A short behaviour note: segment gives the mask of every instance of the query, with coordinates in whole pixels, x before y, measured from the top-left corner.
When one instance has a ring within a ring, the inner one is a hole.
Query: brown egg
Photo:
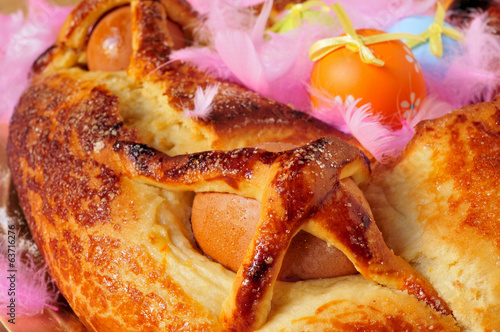
[[[107,72],[126,70],[130,62],[133,50],[132,45],[132,19],[130,6],[124,6],[112,11],[99,21],[91,33],[87,47],[87,63],[89,70],[94,71],[109,71]],[[183,32],[179,26],[171,21],[167,21],[167,27],[172,39],[173,49],[177,49],[185,47],[186,43],[185,37]]]
[[[258,201],[232,194],[220,193],[198,193],[194,199],[191,219],[193,232],[200,249],[208,256],[233,271],[237,271],[245,255],[247,249],[255,233],[259,219],[261,205]],[[288,281],[324,278],[329,278],[357,273],[352,263],[342,252],[333,246],[329,246],[326,242],[304,231],[300,231],[293,239],[284,258],[279,277],[280,280]],[[258,146],[269,151],[276,152],[293,148],[293,145],[280,143],[265,143]],[[351,179],[347,179],[342,182],[359,199],[360,191]]]
[[[129,6],[125,6],[117,9],[111,12],[98,22],[91,34],[87,48],[87,62],[89,70],[94,71],[115,71],[126,70],[129,64],[132,52],[131,10]]]
[[[202,193],[195,196],[192,215],[192,229],[197,242],[200,248],[205,254],[234,272],[238,270],[257,227],[261,205],[258,201],[233,194],[219,193]],[[288,281],[335,277],[357,273],[353,265],[343,253],[333,246],[328,246],[326,242],[304,231],[300,231],[293,239],[285,256],[279,277],[280,280]]]
[[[169,20],[167,20],[167,27],[169,31],[169,33],[173,43],[172,49],[176,50],[179,49],[186,47],[186,39],[184,33],[178,24],[175,23]]]

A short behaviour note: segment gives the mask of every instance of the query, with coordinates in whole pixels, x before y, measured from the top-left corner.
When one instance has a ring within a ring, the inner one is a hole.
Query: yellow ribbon
[[[284,8],[290,11],[280,20],[273,25],[269,30],[278,33],[282,33],[300,27],[304,21],[304,17],[306,13],[315,11],[326,12],[330,11],[330,7],[322,1],[318,0],[311,0],[303,3],[297,4],[289,4]],[[320,9],[313,9],[318,8]]]
[[[386,33],[370,36],[362,36],[357,34],[347,14],[343,8],[339,3],[335,3],[331,7],[338,18],[347,35],[332,38],[322,39],[313,44],[309,52],[309,56],[312,61],[316,61],[322,58],[328,54],[340,48],[345,47],[353,52],[359,52],[362,62],[378,66],[384,66],[384,61],[375,57],[371,49],[365,46],[389,41],[404,39],[412,40],[416,39],[421,41],[422,37],[413,34],[405,33]]]
[[[421,33],[420,35],[423,39],[423,41],[408,40],[405,42],[411,49],[427,41],[429,41],[430,50],[433,55],[439,58],[443,56],[442,34],[451,38],[455,40],[463,40],[464,36],[459,32],[451,28],[444,26],[444,21],[446,12],[444,6],[439,2],[437,2],[437,6],[436,15],[434,21],[427,30]]]

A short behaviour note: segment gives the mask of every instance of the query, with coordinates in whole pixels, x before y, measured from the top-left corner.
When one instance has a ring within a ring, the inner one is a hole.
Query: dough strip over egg
[[[442,313],[449,314],[449,310],[432,286],[405,261],[397,257],[387,248],[369,210],[364,207],[355,189],[342,185],[341,180],[351,177],[358,184],[366,180],[369,174],[368,161],[360,150],[337,138],[327,137],[315,141],[302,147],[275,153],[256,148],[246,148],[230,151],[212,151],[171,157],[143,144],[121,141],[115,142],[112,156],[128,177],[135,181],[170,190],[234,193],[260,201],[262,206],[258,227],[234,281],[233,287],[224,304],[220,318],[228,330],[243,331],[257,329],[265,322],[270,311],[274,285],[285,253],[290,241],[299,230],[303,229],[339,248],[352,261],[356,268],[365,278],[396,289],[406,291]],[[153,1],[138,0],[132,1],[133,37],[133,57],[127,73],[139,82],[156,79],[173,68],[175,64],[169,64],[170,40],[166,25],[167,13],[161,3]],[[82,15],[82,22],[62,35],[60,45],[41,58],[36,67],[40,70],[54,71],[58,68],[75,66],[84,47],[85,38],[92,21],[107,10],[129,2],[118,0],[108,0],[96,11],[89,10],[87,15]],[[334,222],[330,216],[334,213],[343,216],[344,223]],[[172,76],[179,76],[185,84],[186,75],[172,69]]]
[[[247,331],[259,328],[266,320],[271,308],[271,302],[274,285],[280,270],[283,258],[293,236],[303,229],[339,248],[353,263],[358,271],[366,278],[395,289],[406,291],[443,314],[450,314],[449,309],[426,279],[417,272],[404,260],[395,256],[385,243],[373,219],[371,212],[364,207],[359,189],[355,186],[342,185],[341,180],[351,177],[357,185],[369,177],[369,163],[360,150],[335,137],[328,137],[319,139],[302,147],[275,153],[256,148],[244,148],[231,151],[211,151],[171,157],[142,144],[117,141],[114,148],[123,166],[125,174],[134,180],[169,190],[189,190],[199,192],[225,192],[234,193],[260,201],[262,205],[258,227],[236,276],[231,293],[225,301],[221,315],[221,320],[228,330]],[[343,223],[339,223],[338,215],[342,216]]]

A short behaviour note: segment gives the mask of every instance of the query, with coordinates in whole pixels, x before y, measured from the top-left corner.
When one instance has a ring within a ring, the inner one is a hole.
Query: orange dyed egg
[[[362,62],[359,54],[344,47],[332,52],[314,63],[311,79],[311,84],[314,90],[324,93],[331,98],[338,96],[344,101],[351,95],[355,99],[361,98],[359,105],[371,103],[374,114],[381,116],[382,123],[396,129],[402,128],[402,120],[412,116],[417,112],[426,96],[425,82],[422,71],[411,50],[402,42],[397,40],[368,45],[376,57],[384,61],[385,65],[380,67]],[[377,30],[357,30],[358,35],[366,36],[384,33]],[[315,107],[321,106],[321,99],[312,94],[311,99]]]

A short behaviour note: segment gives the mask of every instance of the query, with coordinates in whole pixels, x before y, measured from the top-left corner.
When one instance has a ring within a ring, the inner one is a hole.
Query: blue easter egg
[[[439,58],[433,55],[430,50],[430,46],[428,41],[419,45],[412,50],[422,69],[426,73],[433,75],[444,76],[446,72],[451,59],[455,56],[459,55],[460,51],[460,44],[455,40],[442,34],[443,56]],[[427,30],[434,21],[434,17],[426,16],[412,16],[400,20],[387,31],[393,33],[402,32],[415,34],[417,35]],[[445,27],[453,28],[450,24],[444,23]]]

